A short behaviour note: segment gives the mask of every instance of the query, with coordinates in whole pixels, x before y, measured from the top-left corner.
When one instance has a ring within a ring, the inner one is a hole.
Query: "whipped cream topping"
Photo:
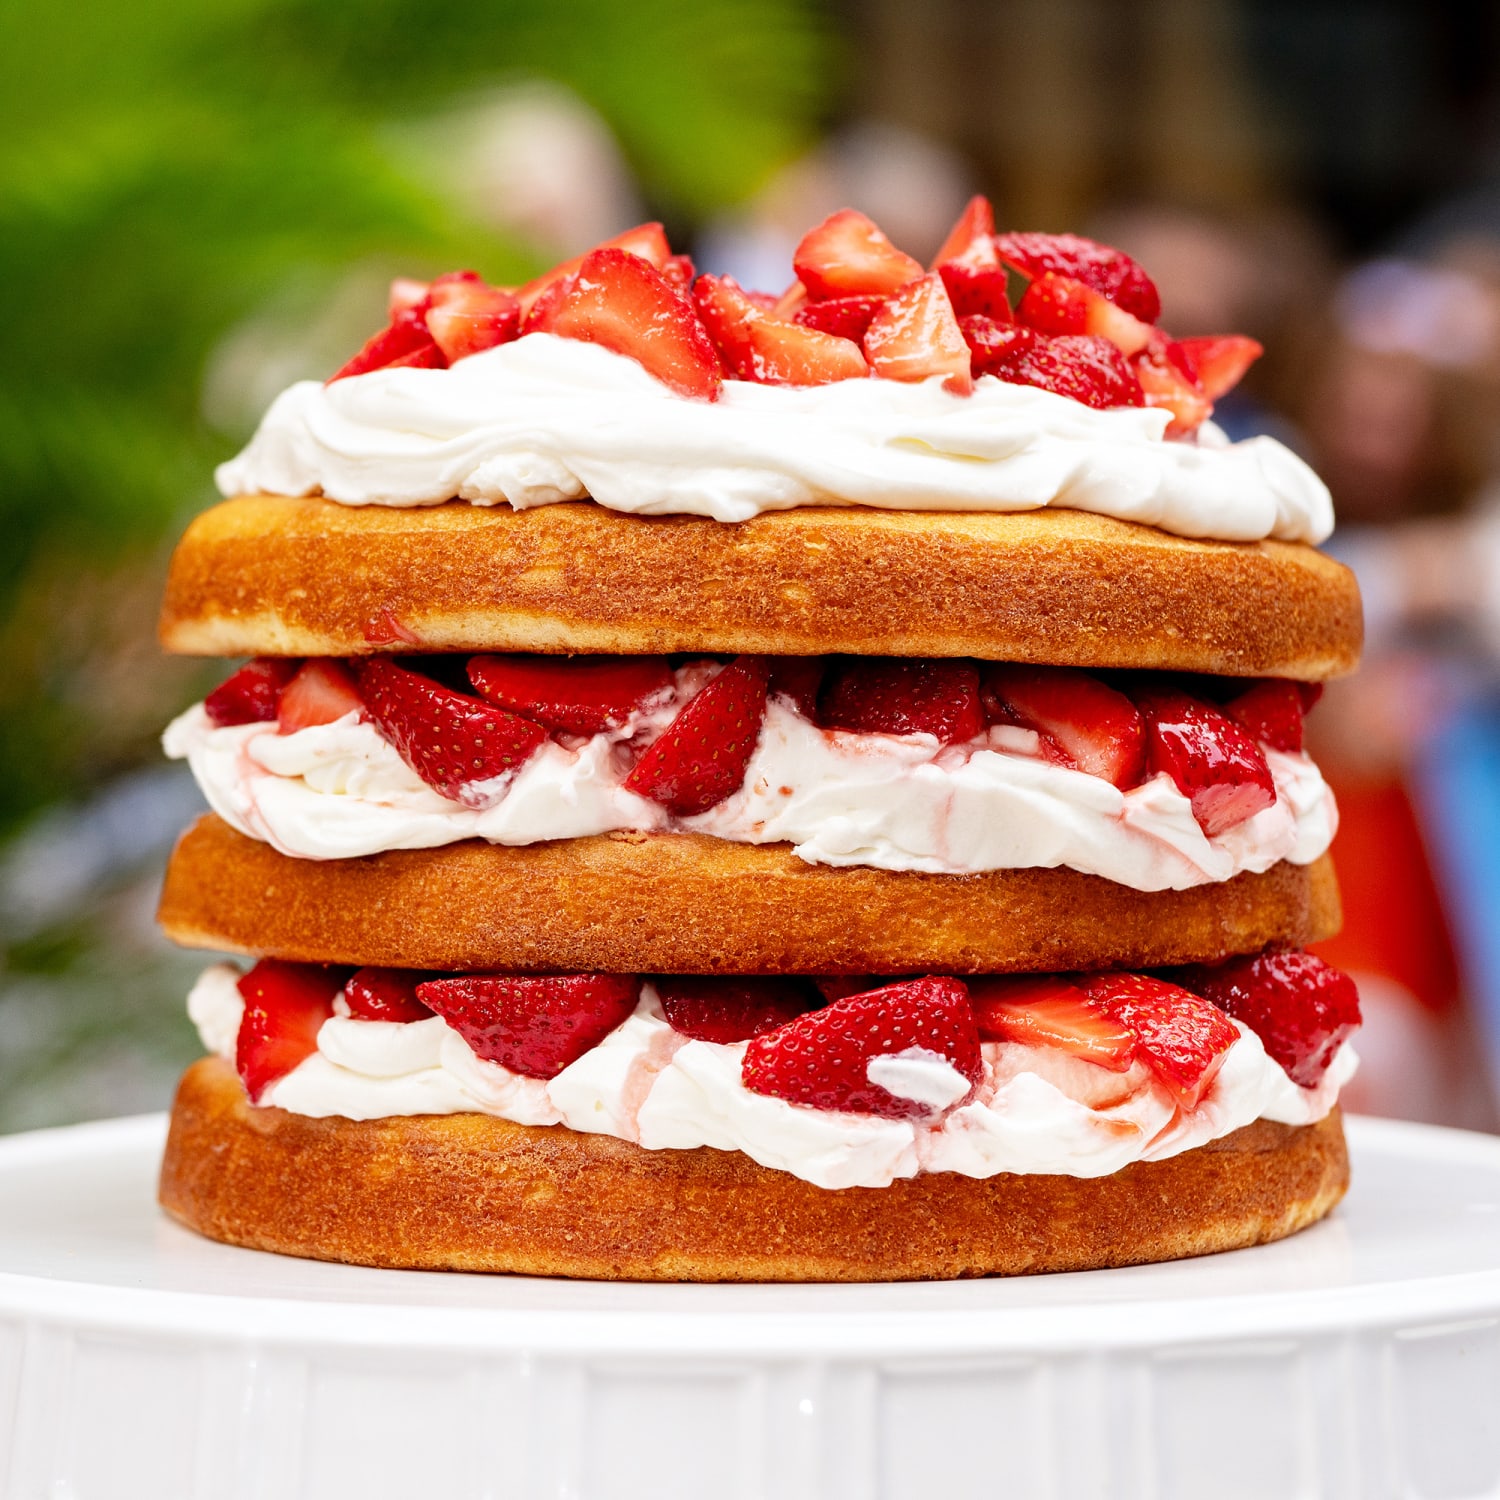
[[[999,725],[971,744],[947,747],[927,735],[898,736],[823,730],[773,695],[742,788],[706,814],[679,818],[622,786],[633,762],[632,742],[658,734],[702,679],[701,664],[681,668],[676,693],[619,729],[565,746],[550,740],[513,775],[460,804],[424,784],[373,726],[354,715],[282,736],[273,722],[216,728],[199,704],[170,724],[163,739],[168,756],[187,759],[211,807],[234,828],[296,858],[337,859],[479,838],[509,846],[623,830],[703,832],[736,843],[788,842],[807,863],[960,874],[999,869],[1065,866],[1143,891],[1184,888],[1266,870],[1283,860],[1306,865],[1326,851],[1338,826],[1335,799],[1307,756],[1265,749],[1278,791],[1274,805],[1211,840],[1192,816],[1191,804],[1164,773],[1124,793],[1105,780],[1040,759],[1036,734]]]
[[[588,343],[537,333],[462,360],[447,370],[386,369],[324,384],[300,381],[277,397],[246,450],[216,471],[221,493],[317,494],[353,505],[424,506],[455,498],[519,509],[588,497],[611,509],[642,515],[697,514],[729,522],[799,506],[848,504],[900,510],[1007,512],[1055,507],[1099,513],[1196,538],[1322,542],[1334,528],[1329,492],[1308,466],[1277,441],[1261,436],[1231,445],[1212,427],[1196,443],[1164,440],[1169,414],[1153,407],[1098,410],[1049,392],[981,376],[968,398],[947,393],[938,377],[920,384],[868,378],[799,389],[729,380],[714,403],[681,399],[631,359]]]
[[[261,1102],[304,1115],[359,1120],[401,1115],[481,1112],[533,1127],[555,1124],[632,1141],[648,1149],[712,1148],[741,1151],[762,1165],[791,1173],[822,1188],[881,1187],[921,1172],[950,1171],[978,1179],[1004,1172],[1096,1177],[1111,1174],[1134,1161],[1162,1159],[1207,1143],[1260,1118],[1301,1126],[1325,1117],[1355,1069],[1355,1053],[1344,1045],[1315,1089],[1302,1089],[1268,1056],[1255,1034],[1243,1026],[1209,1089],[1195,1110],[1183,1111],[1142,1063],[1117,1074],[1054,1049],[984,1042],[983,1077],[975,1089],[941,1057],[915,1048],[870,1062],[870,1080],[924,1106],[923,1119],[903,1120],[810,1108],[752,1092],[740,1080],[745,1043],[717,1044],[688,1039],[670,1028],[648,983],[637,1010],[599,1044],[549,1081],[526,1077],[479,1058],[441,1018],[396,1024],[333,1016],[319,1031],[316,1052],[271,1086]],[[202,973],[187,1004],[207,1049],[232,1061],[242,1005],[235,968],[219,963]]]

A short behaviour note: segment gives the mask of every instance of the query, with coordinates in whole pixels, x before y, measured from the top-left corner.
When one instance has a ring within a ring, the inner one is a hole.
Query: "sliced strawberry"
[[[1128,356],[1146,347],[1156,331],[1080,281],[1050,273],[1032,282],[1016,308],[1016,320],[1050,336],[1089,334],[1106,338]]]
[[[1360,1027],[1361,1017],[1357,987],[1351,978],[1308,952],[1283,951],[1230,960],[1224,964],[1187,969],[1177,976],[1183,984],[1208,999],[1258,1034],[1267,1052],[1299,1086],[1311,1088],[1319,1082],[1340,1046]]]
[[[625,788],[656,802],[682,817],[708,811],[740,788],[758,739],[765,709],[769,671],[764,658],[740,656],[722,670],[683,707],[660,737],[650,745],[625,781]]]
[[[363,702],[348,668],[336,659],[316,658],[305,662],[282,693],[277,710],[278,731],[283,734],[293,733],[305,728],[334,722],[350,712],[363,712]]]
[[[1161,313],[1159,292],[1145,272],[1132,258],[1118,250],[1072,234],[1008,233],[995,236],[1000,257],[1033,280],[1050,272],[1080,281],[1146,324],[1155,324]]]
[[[333,1001],[345,981],[348,970],[262,959],[237,982],[244,1006],[236,1044],[236,1067],[252,1103],[258,1103],[268,1088],[316,1051],[317,1035],[323,1023],[333,1015]]]
[[[257,657],[238,669],[206,696],[203,707],[214,726],[222,727],[275,720],[282,692],[298,671],[302,661],[296,658]]]
[[[1131,357],[1130,365],[1143,393],[1142,404],[1167,410],[1173,415],[1167,431],[1167,437],[1184,437],[1195,431],[1212,413],[1212,402],[1184,371],[1169,343],[1156,341]]]
[[[724,368],[735,378],[759,383],[806,386],[865,376],[870,372],[862,351],[852,342],[801,324],[778,319],[754,303],[732,279],[704,275],[694,285],[693,296],[702,324],[722,357]]]
[[[934,258],[931,269],[936,270],[946,261],[958,259],[971,249],[976,242],[989,239],[994,235],[993,209],[987,197],[976,194],[969,201]]]
[[[746,1089],[815,1108],[865,1113],[890,1118],[923,1118],[936,1112],[933,1106],[899,1096],[868,1080],[870,1061],[915,1049],[942,1058],[973,1085],[983,1076],[979,1040],[966,988],[957,979],[929,977],[902,982],[845,998],[750,1040],[741,1068]]]
[[[440,347],[433,342],[392,360],[384,367],[388,369],[403,368],[442,369],[447,367],[447,360]]]
[[[675,1031],[698,1040],[724,1044],[740,1042],[782,1026],[821,1002],[804,980],[780,976],[661,976],[654,981],[666,1020]]]
[[[765,294],[750,291],[745,294],[753,301],[776,317],[783,320],[793,320],[796,314],[809,300],[807,287],[800,281],[794,279],[782,294],[766,303],[760,300]]]
[[[454,273],[438,277],[431,285],[425,317],[428,328],[449,364],[484,350],[513,340],[518,336],[521,318],[521,305],[515,294],[505,289],[489,286],[472,273]]]
[[[423,312],[418,304],[395,314],[387,328],[374,335],[360,350],[324,383],[330,385],[339,380],[394,365],[441,367],[445,360],[427,326]]]
[[[397,1023],[409,1023],[431,1018],[434,1013],[417,998],[416,989],[428,977],[423,971],[391,968],[362,967],[349,978],[343,990],[344,998],[352,1017],[363,1020]]]
[[[1255,740],[1281,751],[1299,752],[1303,749],[1304,719],[1302,685],[1282,679],[1263,679],[1224,705],[1224,712],[1244,729]]]
[[[393,322],[399,314],[412,309],[425,307],[430,289],[430,284],[419,280],[397,277],[390,284],[388,298],[388,315]]]
[[[1145,740],[1142,716],[1129,699],[1084,671],[1069,668],[990,664],[983,670],[986,693],[1010,711],[1004,719],[1037,730],[1058,745],[1075,768],[1106,780],[1122,790],[1138,785],[1145,772]]]
[[[1264,352],[1261,344],[1250,337],[1228,336],[1186,338],[1175,341],[1179,350],[1209,401],[1217,401],[1237,385],[1249,368]]]
[[[697,273],[692,257],[685,254],[676,254],[668,257],[660,266],[663,277],[678,290],[685,295],[689,292]]]
[[[554,282],[542,291],[523,315],[520,330],[521,336],[547,331],[557,310],[576,285],[576,276],[570,276]]]
[[[1035,386],[1073,399],[1096,409],[1144,405],[1143,389],[1131,365],[1112,342],[1094,335],[1051,337],[1034,332],[1030,341],[1016,344],[1011,354],[989,371],[1005,382]]]
[[[470,974],[419,983],[416,996],[460,1034],[479,1058],[499,1064],[515,1074],[551,1079],[599,1043],[636,1010],[641,982],[636,976],[588,973],[541,976]]]
[[[468,789],[518,769],[546,741],[546,733],[538,724],[444,687],[427,677],[385,659],[368,659],[350,663],[365,707],[382,734],[418,776],[444,796],[462,801],[474,794]]]
[[[1138,1055],[1187,1111],[1196,1107],[1212,1083],[1239,1034],[1224,1013],[1208,1001],[1166,981],[1141,975],[1117,973],[1081,976],[1079,986],[1106,1014],[1129,1029],[1137,1037]]]
[[[816,721],[818,699],[827,664],[824,656],[810,657],[781,657],[773,659],[770,665],[769,692],[788,700],[805,718]]]
[[[832,659],[819,701],[819,719],[828,727],[862,733],[929,734],[946,743],[963,743],[975,737],[984,727],[979,692],[979,670],[969,660],[875,657],[841,657]]]
[[[864,337],[864,351],[876,376],[912,382],[942,375],[944,388],[958,395],[969,395],[973,387],[970,353],[940,275],[929,272],[889,299],[872,320]]]
[[[805,303],[795,314],[793,320],[796,324],[860,344],[875,314],[884,305],[885,299],[879,296],[852,296]]]
[[[936,268],[943,281],[956,315],[960,317],[982,315],[1003,323],[1011,321],[1011,311],[1007,293],[1009,276],[991,237],[977,239],[962,255],[940,261]]]
[[[793,262],[798,278],[813,300],[860,295],[889,296],[924,273],[920,263],[896,248],[870,218],[850,208],[835,212],[804,236],[793,255]]]
[[[607,248],[591,252],[583,260],[571,284],[542,320],[527,319],[527,329],[592,343],[637,360],[649,373],[683,397],[717,400],[722,383],[718,356],[687,299],[646,260],[620,249]]]
[[[1261,749],[1239,725],[1216,708],[1173,688],[1146,688],[1133,693],[1145,721],[1148,768],[1153,775],[1165,771],[1192,805],[1193,815],[1208,837],[1220,835],[1274,804],[1277,795],[1272,775]]]
[[[970,349],[972,373],[975,377],[998,374],[1037,339],[1034,331],[1021,325],[1000,322],[984,315],[970,315],[960,319],[959,326]]]
[[[644,259],[655,268],[662,269],[673,256],[662,225],[658,222],[648,222],[603,242],[592,250],[611,248],[624,251]],[[516,295],[521,305],[523,322],[537,299],[559,282],[568,280],[581,269],[589,251],[562,262],[518,289]]]
[[[555,730],[577,735],[592,735],[621,726],[648,699],[663,693],[673,682],[672,670],[665,656],[551,657],[528,655],[483,655],[470,658],[467,669],[469,679],[482,698]]]
[[[1052,1047],[1115,1072],[1127,1072],[1136,1057],[1136,1035],[1071,982],[1052,975],[976,976],[967,981],[979,1033],[983,1041],[1014,1042],[1036,1047]]]

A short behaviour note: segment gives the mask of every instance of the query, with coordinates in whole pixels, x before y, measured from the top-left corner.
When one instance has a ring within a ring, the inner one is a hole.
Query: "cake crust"
[[[686,651],[964,656],[1098,668],[1149,668],[1318,680],[1353,670],[1362,637],[1360,605],[1352,573],[1307,545],[1270,541],[1236,544],[1186,539],[1133,523],[1058,509],[1019,514],[915,513],[841,507],[796,509],[732,525],[698,517],[639,517],[580,501],[523,511],[455,502],[427,508],[352,507],[324,500],[261,495],[225,501],[194,519],[173,556],[159,627],[168,650],[197,655],[352,655],[380,650],[648,653]]]
[[[192,1065],[178,1088],[160,1182],[160,1202],[179,1222],[217,1241],[302,1257],[367,1265],[644,1281],[876,1281],[953,1278],[1091,1269],[1200,1255],[1279,1239],[1327,1215],[1348,1188],[1348,1164],[1339,1113],[1304,1128],[1258,1121],[1208,1145],[1159,1162],[1138,1162],[1109,1177],[920,1175],[879,1189],[824,1190],[732,1151],[649,1150],[609,1137],[518,1125],[477,1114],[373,1120],[314,1119],[250,1105],[230,1064],[211,1057]]]
[[[1257,951],[1272,943],[1303,946],[1336,933],[1340,919],[1337,883],[1328,856],[1305,868],[1282,862],[1269,871],[1179,892],[1145,893],[1063,868],[953,876],[807,865],[785,845],[751,846],[684,834],[607,835],[512,848],[470,841],[437,848],[322,862],[289,858],[208,814],[182,835],[169,863],[158,918],[169,937],[183,946],[271,955],[291,960],[451,970],[481,969],[688,973],[798,973],[1027,972],[1156,967]]]

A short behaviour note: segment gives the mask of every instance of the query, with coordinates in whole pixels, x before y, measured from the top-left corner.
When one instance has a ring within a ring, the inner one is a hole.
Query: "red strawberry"
[[[1176,341],[1177,347],[1209,401],[1216,401],[1236,386],[1249,368],[1263,353],[1263,348],[1256,340],[1241,336],[1220,336],[1216,337],[1192,337]]]
[[[979,670],[973,662],[961,659],[936,659],[873,657],[843,657],[832,660],[820,697],[819,718],[828,727],[863,733],[930,734],[945,743],[963,743],[977,736],[984,727],[979,694]]]
[[[281,734],[289,734],[305,728],[334,722],[351,712],[362,712],[364,705],[353,679],[346,666],[337,660],[318,658],[306,661],[282,693],[277,710],[278,729]]]
[[[704,275],[694,285],[693,296],[702,324],[722,357],[724,367],[734,378],[768,384],[807,386],[866,376],[870,370],[857,344],[798,323],[784,321],[760,308],[732,279]]]
[[[1192,804],[1193,814],[1207,836],[1214,838],[1274,804],[1276,796],[1274,781],[1262,751],[1241,727],[1216,708],[1175,689],[1151,688],[1137,691],[1134,698],[1145,720],[1148,767],[1152,775],[1165,771]]]
[[[888,296],[923,274],[923,268],[913,258],[898,250],[869,218],[855,210],[845,209],[835,212],[804,236],[793,255],[793,262],[798,278],[813,300],[860,295]]]
[[[470,658],[467,669],[469,679],[482,698],[554,730],[577,735],[592,735],[622,725],[636,708],[671,685],[673,678],[667,658],[655,656],[553,657],[526,655],[483,655]]]
[[[540,725],[447,688],[426,677],[382,658],[351,663],[363,704],[381,732],[418,776],[444,796],[463,801],[473,783],[485,782],[519,768],[547,738]]]
[[[662,976],[654,981],[666,1019],[673,1029],[694,1039],[717,1043],[735,1043],[775,1029],[801,1015],[819,1002],[804,981],[780,976]]]
[[[258,1103],[268,1088],[316,1051],[317,1035],[323,1023],[333,1015],[333,1001],[344,982],[348,970],[262,959],[237,982],[244,1006],[236,1043],[236,1067],[252,1103]]]
[[[449,364],[489,348],[511,341],[518,336],[521,317],[520,302],[513,292],[487,285],[471,271],[439,276],[431,285],[425,317],[428,328]]]
[[[429,283],[409,278],[397,277],[390,284],[388,299],[388,315],[392,321],[401,313],[414,308],[425,307],[430,289]]]
[[[653,800],[681,817],[708,811],[739,789],[759,737],[767,697],[768,665],[762,657],[740,656],[723,669],[682,708],[661,736],[646,750],[624,783],[626,789]]]
[[[1212,1083],[1239,1034],[1224,1013],[1208,1001],[1166,981],[1135,974],[1082,975],[1079,987],[1112,1018],[1133,1032],[1138,1042],[1138,1054],[1186,1110],[1195,1108]]]
[[[672,255],[662,224],[649,221],[602,243],[593,250],[610,248],[618,249],[642,258],[658,269],[663,269]],[[523,322],[538,298],[559,282],[568,280],[578,272],[590,251],[560,263],[518,289],[516,295],[521,305]]]
[[[277,717],[277,707],[283,690],[296,674],[301,664],[297,658],[257,657],[241,667],[205,697],[204,708],[211,722],[218,727],[222,727],[273,720]]]
[[[1076,400],[1095,409],[1144,405],[1142,387],[1131,365],[1111,341],[1092,335],[1052,337],[1034,333],[1030,342],[1014,345],[1014,352],[990,372],[1006,382],[1035,386]]]
[[[722,386],[718,356],[686,298],[645,259],[620,249],[604,248],[585,256],[575,278],[537,330],[528,318],[527,331],[544,331],[563,337],[596,344],[635,359],[652,375],[683,397],[716,400]]]
[[[1173,416],[1167,430],[1167,437],[1182,437],[1194,432],[1212,413],[1212,403],[1203,392],[1188,376],[1166,342],[1155,342],[1132,356],[1130,364],[1143,392],[1143,404],[1168,410]]]
[[[1139,784],[1145,772],[1144,726],[1140,713],[1127,697],[1085,672],[1070,668],[991,664],[984,669],[985,692],[1010,712],[1006,717],[1053,740],[1077,769],[1104,779],[1123,790]]]
[[[434,1013],[416,997],[417,985],[427,978],[423,971],[374,967],[363,967],[356,971],[346,983],[343,993],[351,1015],[356,1019],[397,1023],[409,1023],[430,1018]]]
[[[852,296],[806,303],[796,311],[793,320],[796,324],[860,344],[876,312],[884,305],[885,299],[879,296]]]
[[[742,1081],[748,1090],[816,1108],[866,1113],[891,1118],[923,1118],[935,1112],[930,1106],[894,1094],[867,1079],[871,1060],[916,1048],[942,1057],[974,1085],[983,1076],[979,1040],[966,988],[957,979],[929,977],[906,981],[845,998],[751,1039],[742,1064]]]
[[[555,281],[539,293],[522,317],[520,332],[522,336],[541,331],[547,331],[558,308],[576,285],[576,276],[569,276]]]
[[[1052,1047],[1115,1072],[1127,1072],[1136,1057],[1137,1043],[1134,1033],[1106,1013],[1102,1006],[1066,980],[1050,975],[976,976],[967,981],[980,1038],[985,1041],[1014,1042],[1037,1047]]]
[[[958,395],[970,394],[973,384],[970,353],[940,275],[929,272],[889,299],[871,321],[864,338],[864,351],[875,374],[888,379],[920,381],[936,375],[944,376],[944,388]]]
[[[1048,335],[1089,334],[1107,338],[1127,356],[1145,348],[1152,338],[1154,330],[1080,281],[1049,273],[1031,283],[1016,310],[1016,320]]]
[[[1032,329],[1016,324],[1004,323],[983,315],[971,315],[960,319],[960,329],[970,349],[972,374],[976,376],[999,374],[1008,362],[1016,358],[1037,340]]]
[[[971,249],[975,243],[992,237],[994,233],[993,209],[988,199],[983,195],[976,194],[969,201],[933,260],[932,269],[937,270],[943,262],[958,259]]]
[[[384,368],[407,368],[440,369],[447,367],[447,360],[439,346],[434,342],[390,361]]]
[[[324,383],[331,384],[342,379],[398,364],[440,367],[446,362],[427,325],[419,304],[395,314],[387,328],[376,334],[348,361]]]
[[[992,208],[985,196],[976,195],[968,204],[934,259],[932,269],[941,275],[957,316],[983,315],[1002,323],[1010,322],[1010,310],[1007,296],[1007,274],[994,242]]]
[[[805,718],[816,721],[818,698],[826,667],[825,657],[782,657],[773,659],[770,665],[769,692],[788,700]]]
[[[769,295],[756,292],[744,293],[753,301],[779,319],[786,320],[793,319],[795,315],[809,300],[807,289],[801,281],[795,279],[779,297],[770,298],[769,302],[761,302],[762,297]]]
[[[683,254],[669,256],[660,266],[663,277],[684,295],[688,294],[697,274],[693,261],[690,256]]]
[[[1312,1088],[1319,1082],[1341,1044],[1359,1028],[1361,1017],[1357,988],[1351,978],[1308,952],[1283,951],[1230,960],[1224,964],[1181,971],[1180,980],[1257,1033],[1267,1052],[1299,1086]]]
[[[1282,679],[1263,679],[1224,705],[1224,712],[1244,729],[1255,740],[1282,751],[1297,752],[1303,749],[1304,712],[1301,685]]]
[[[632,1014],[637,1005],[641,981],[636,975],[584,974],[529,976],[501,974],[470,974],[419,983],[416,996],[461,1035],[477,1056],[525,1076],[550,1079],[590,1050]]]
[[[1068,234],[1008,233],[996,236],[997,249],[1004,260],[1034,280],[1050,272],[1075,279],[1098,292],[1144,323],[1155,324],[1161,312],[1159,292],[1141,267],[1123,252],[1080,236]]]

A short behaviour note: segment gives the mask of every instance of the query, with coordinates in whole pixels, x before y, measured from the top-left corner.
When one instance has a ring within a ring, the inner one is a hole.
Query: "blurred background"
[[[511,282],[644,218],[660,218],[701,267],[779,291],[800,232],[834,208],[853,203],[925,261],[971,191],[987,191],[1003,228],[1081,231],[1126,247],[1155,275],[1174,334],[1247,332],[1269,353],[1216,415],[1234,436],[1272,431],[1314,462],[1332,485],[1342,525],[1330,549],[1358,570],[1367,600],[1370,651],[1358,678],[1333,686],[1309,727],[1345,814],[1337,845],[1349,928],[1325,953],[1358,976],[1369,1020],[1351,1104],[1370,1111],[1486,1128],[1500,1126],[1500,178],[1500,4],[1360,0],[657,0],[90,0],[9,0],[0,10],[0,283],[11,288],[0,340],[0,1131],[164,1106],[177,1071],[198,1052],[181,1001],[203,959],[168,949],[150,923],[161,863],[177,830],[201,805],[185,770],[161,762],[160,728],[224,670],[160,656],[154,610],[172,537],[213,496],[210,468],[244,442],[269,398],[294,378],[326,375],[382,321],[386,281],[466,265]]]

